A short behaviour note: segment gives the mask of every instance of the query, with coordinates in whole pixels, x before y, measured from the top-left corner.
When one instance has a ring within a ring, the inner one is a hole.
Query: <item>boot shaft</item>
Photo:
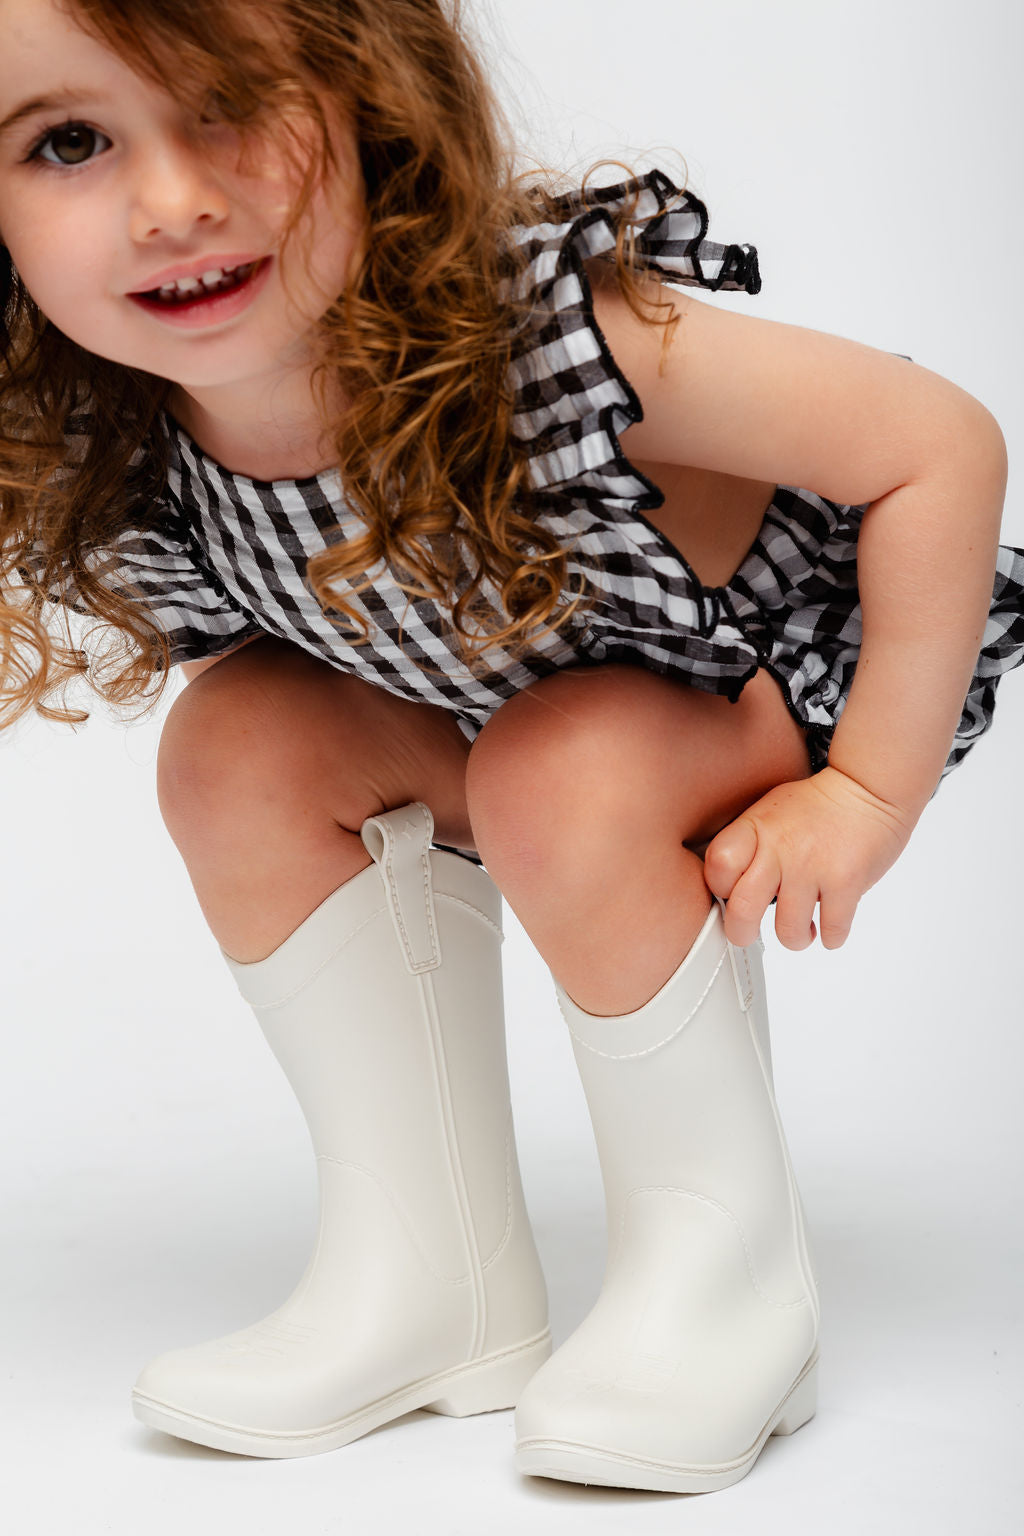
[[[421,1269],[442,1292],[453,1289],[475,1318],[470,1352],[501,1346],[508,1318],[521,1338],[523,1313],[529,1311],[539,1331],[546,1326],[546,1293],[522,1193],[511,1108],[505,1042],[501,955],[501,895],[485,871],[454,854],[431,849],[432,819],[426,806],[415,804],[369,819],[362,836],[375,863],[332,893],[272,955],[251,965],[225,958],[297,1097],[318,1159],[321,1205],[320,1248],[346,1242],[346,1230],[366,1229],[368,1204],[380,1206],[379,1233],[389,1232],[382,1285]]]
[[[614,1264],[629,1205],[654,1192],[684,1192],[727,1213],[741,1232],[760,1286],[778,1300],[816,1297],[800,1203],[774,1095],[760,943],[739,951],[727,941],[717,903],[681,966],[648,1003],[631,1014],[615,1017],[588,1016],[558,989],[595,1132],[606,1196],[610,1269]]]

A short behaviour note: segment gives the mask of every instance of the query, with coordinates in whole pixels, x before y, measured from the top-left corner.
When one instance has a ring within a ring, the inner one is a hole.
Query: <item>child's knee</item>
[[[647,674],[633,667],[594,668],[564,670],[515,695],[492,716],[474,742],[467,765],[466,792],[476,843],[490,869],[514,864],[535,869],[608,839],[621,842],[633,825],[651,817],[654,788],[649,771],[650,755],[644,697]]]
[[[318,817],[328,831],[333,825],[356,833],[366,817],[418,798],[430,804],[441,839],[465,846],[468,828],[462,784],[467,746],[456,722],[443,711],[386,695],[368,683],[333,668],[291,646],[276,648],[269,642],[222,662],[187,687],[176,699],[163,725],[157,764],[157,794],[163,821],[180,848],[211,837],[247,836],[254,826]]]
[[[162,726],[157,761],[156,783],[159,806],[166,825],[172,831],[203,815],[211,804],[237,797],[250,773],[266,774],[266,757],[276,735],[269,718],[270,696],[266,690],[264,668],[240,667],[233,658],[225,659],[193,681],[177,696]]]

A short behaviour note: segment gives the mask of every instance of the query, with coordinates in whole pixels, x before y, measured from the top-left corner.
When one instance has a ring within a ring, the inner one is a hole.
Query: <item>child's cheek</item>
[[[60,303],[62,294],[67,295],[78,287],[85,269],[94,265],[87,230],[52,198],[22,196],[3,221],[4,239],[19,277],[38,306],[57,324],[51,309]]]

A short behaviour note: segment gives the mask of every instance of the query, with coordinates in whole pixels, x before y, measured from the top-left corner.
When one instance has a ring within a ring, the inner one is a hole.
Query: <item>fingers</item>
[[[821,894],[815,885],[784,877],[775,854],[763,849],[735,883],[726,901],[725,928],[727,938],[738,947],[749,945],[759,936],[764,915],[772,900],[776,899],[775,930],[781,945],[793,951],[805,951],[815,940],[819,931],[814,920],[815,906],[819,908],[820,935],[823,948],[839,948],[849,937],[858,902],[847,890]]]
[[[849,935],[857,908],[858,902],[857,897],[849,891],[837,891],[832,893],[823,893],[820,902],[820,925],[822,946],[829,950],[840,947]]]
[[[775,915],[775,929],[777,937],[784,947],[795,951],[807,949],[817,936],[813,916],[819,897],[817,885],[795,880],[788,880],[783,877],[778,896]]]
[[[849,937],[861,889],[854,883],[833,883],[820,890],[817,882],[825,872],[814,868],[818,861],[804,852],[796,853],[786,842],[761,833],[757,821],[745,816],[729,824],[706,845],[704,856],[704,878],[711,892],[725,903],[725,930],[728,940],[741,948],[752,943],[759,936],[764,915],[772,901],[776,900],[775,929],[779,941],[790,950],[805,950],[819,934],[826,950],[840,947]],[[814,921],[816,905],[819,910],[817,928]]]
[[[736,946],[743,947],[751,944],[759,937],[764,914],[780,887],[781,871],[777,857],[771,849],[760,850],[749,866],[735,883],[727,900],[724,922],[726,937]]]
[[[818,932],[813,917],[815,906],[819,907],[820,938],[824,949],[835,949],[841,946],[849,936],[857,906],[857,899],[846,891],[820,893],[812,886],[788,881],[783,877],[776,902],[775,925],[776,935],[785,948],[796,951],[803,950],[812,944]]]
[[[729,824],[707,844],[704,853],[704,868],[705,880],[713,894],[723,900],[729,899],[737,882],[754,860],[758,846],[757,830],[752,822],[741,819]]]

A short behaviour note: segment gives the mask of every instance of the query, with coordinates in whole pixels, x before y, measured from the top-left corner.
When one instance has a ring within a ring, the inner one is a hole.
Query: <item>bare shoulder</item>
[[[184,676],[187,682],[191,682],[202,673],[232,654],[255,641],[267,638],[263,635],[252,635],[229,649],[214,656],[179,664],[179,669]]]
[[[999,424],[982,403],[948,379],[902,357],[833,334],[750,316],[648,278],[650,292],[671,303],[677,323],[663,356],[661,327],[644,323],[628,306],[607,263],[589,263],[595,317],[616,362],[639,396],[645,418],[622,433],[623,449],[631,457],[693,466],[753,480],[801,486],[839,503],[859,506],[924,473],[933,462],[961,449],[1006,454]]]

